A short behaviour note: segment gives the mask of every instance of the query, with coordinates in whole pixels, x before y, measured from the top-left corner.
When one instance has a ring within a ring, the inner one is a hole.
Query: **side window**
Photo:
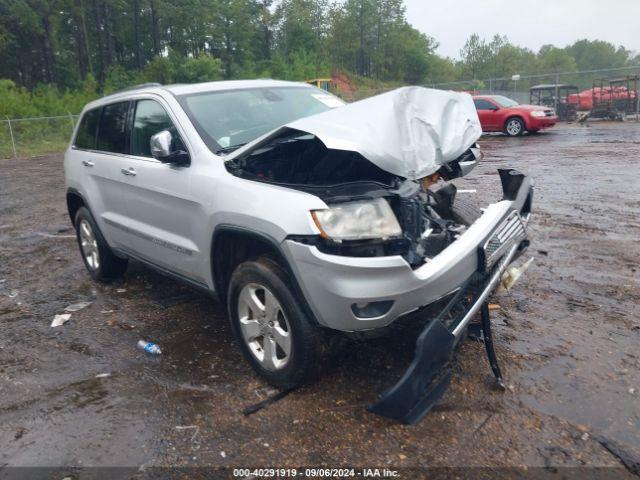
[[[120,102],[103,107],[98,130],[97,149],[101,151],[117,153],[126,153],[126,147],[127,115],[129,107],[129,102]]]
[[[476,107],[477,110],[490,110],[495,109],[495,105],[488,101],[483,99],[474,99],[474,103]]]
[[[137,102],[131,139],[131,154],[139,156],[151,157],[150,140],[153,135],[164,130],[170,130],[174,139],[174,146],[177,147],[181,144],[176,128],[164,108],[157,102],[153,100],[141,100]],[[183,147],[175,148],[176,149],[183,149]]]
[[[96,133],[101,111],[100,107],[87,111],[83,116],[75,138],[74,144],[75,148],[93,150],[96,146]]]

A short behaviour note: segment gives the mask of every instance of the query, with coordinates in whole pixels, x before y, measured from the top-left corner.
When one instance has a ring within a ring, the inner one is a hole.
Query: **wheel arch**
[[[226,302],[227,292],[232,273],[239,264],[245,261],[254,259],[260,256],[269,256],[287,273],[294,293],[299,300],[301,305],[308,317],[318,324],[316,317],[311,310],[290,264],[277,241],[268,235],[235,225],[220,225],[215,228],[212,237],[210,255],[212,281],[218,298],[222,303]]]
[[[73,188],[68,188],[66,195],[67,209],[71,222],[75,227],[75,218],[78,211],[83,206],[90,210],[89,206],[80,192]]]

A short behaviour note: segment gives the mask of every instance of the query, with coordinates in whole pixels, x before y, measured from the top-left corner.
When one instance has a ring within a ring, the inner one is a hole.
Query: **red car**
[[[522,105],[511,99],[500,95],[478,95],[473,97],[483,132],[503,132],[510,136],[521,136],[525,131],[536,132],[542,129],[553,127],[557,122],[558,118],[552,108],[533,105]]]

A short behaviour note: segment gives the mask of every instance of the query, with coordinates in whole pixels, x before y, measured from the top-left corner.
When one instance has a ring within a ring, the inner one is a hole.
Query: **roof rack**
[[[144,88],[153,87],[157,87],[162,86],[162,84],[157,82],[148,82],[150,83],[145,83],[127,87],[123,88],[111,93],[111,95],[118,93]]]

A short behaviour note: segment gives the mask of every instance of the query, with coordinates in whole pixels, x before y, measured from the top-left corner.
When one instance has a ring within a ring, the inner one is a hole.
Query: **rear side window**
[[[98,131],[97,150],[115,153],[126,153],[127,145],[127,115],[129,107],[129,102],[122,102],[104,106],[102,112],[100,119]]]
[[[86,112],[82,118],[75,140],[74,145],[76,148],[92,150],[95,149],[96,143],[96,133],[101,110],[98,108]]]
[[[139,156],[151,157],[150,138],[154,135],[164,130],[170,130],[175,140],[178,137],[177,132],[170,118],[164,108],[158,102],[151,100],[141,100],[137,102],[131,139],[131,154]]]

